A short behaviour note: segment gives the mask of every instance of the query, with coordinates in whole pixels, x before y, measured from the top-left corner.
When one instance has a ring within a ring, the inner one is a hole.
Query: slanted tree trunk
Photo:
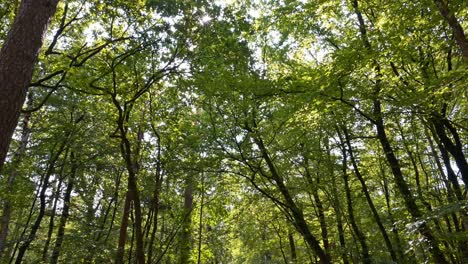
[[[403,262],[405,261],[405,256],[403,252],[403,248],[396,224],[392,213],[392,209],[390,197],[390,190],[389,186],[390,184],[388,180],[387,179],[383,164],[380,158],[379,161],[379,168],[381,173],[382,181],[382,187],[383,187],[386,204],[387,214],[388,212],[389,219],[393,226],[392,231],[395,243],[395,249],[398,255],[400,260]]]
[[[358,226],[355,219],[350,187],[349,184],[349,176],[347,170],[347,159],[346,150],[342,142],[342,171],[344,183],[345,192],[346,196],[346,202],[349,220],[352,228],[357,237],[358,241],[361,246],[362,254],[362,263],[370,264],[372,261],[369,252],[369,250],[365,235],[363,233]]]
[[[348,258],[347,255],[347,249],[343,226],[342,213],[341,204],[338,196],[339,192],[337,187],[336,182],[334,177],[332,177],[332,185],[334,193],[333,198],[333,205],[336,216],[336,221],[340,246],[341,250],[340,248],[341,255],[343,262],[343,264],[349,264]]]
[[[427,131],[426,135],[432,151],[433,157],[440,172],[446,178],[447,178],[450,183],[452,188],[447,183],[447,187],[451,190],[453,188],[456,198],[462,202],[463,198],[462,189],[459,183],[456,175],[451,165],[450,159],[448,154],[444,146],[440,142],[436,136],[434,138],[438,147],[440,151],[445,168],[447,176],[445,176],[445,173],[436,151],[434,144]]]
[[[306,242],[314,252],[319,259],[317,263],[323,264],[327,264],[331,263],[331,258],[324,250],[315,236],[311,232],[308,226],[306,221],[302,210],[298,206],[291,195],[289,191],[284,183],[283,179],[276,169],[264,144],[262,138],[257,135],[255,135],[253,139],[258,146],[261,153],[263,159],[266,163],[269,170],[271,174],[272,179],[274,179],[278,189],[282,195],[285,201],[285,204],[289,209],[294,220],[294,225],[296,229],[304,238]],[[250,130],[251,134],[255,131]],[[254,128],[256,130],[256,124]]]
[[[421,219],[423,215],[417,204],[413,195],[411,192],[402,172],[397,158],[393,151],[386,133],[381,110],[381,105],[379,99],[374,99],[374,114],[377,118],[376,122],[377,134],[379,140],[382,146],[386,159],[389,164],[398,189],[402,195],[406,206],[413,219],[416,220]],[[429,249],[434,259],[438,263],[443,264],[448,263],[438,244],[438,242],[426,222],[422,223],[418,228],[419,232],[426,238],[429,245]]]
[[[326,223],[325,214],[324,208],[318,192],[319,176],[317,175],[315,183],[312,178],[309,167],[309,160],[307,155],[303,155],[304,159],[304,165],[305,175],[308,182],[310,186],[312,193],[312,197],[317,208],[318,217],[321,229],[321,233],[323,244],[324,249],[327,254],[330,254],[330,248],[328,236],[328,231]]]
[[[118,244],[117,252],[116,257],[116,261],[115,259],[116,264],[123,264],[124,262],[125,247],[127,236],[127,232],[129,215],[131,206],[130,207],[131,202],[130,193],[127,191],[125,199],[124,206],[123,214],[120,226],[120,230]]]
[[[382,222],[372,199],[369,192],[368,188],[363,176],[360,171],[357,163],[351,143],[351,139],[346,127],[342,128],[344,134],[344,138],[347,146],[351,161],[355,174],[359,181],[367,202],[374,218],[384,239],[385,244],[390,254],[393,261],[398,263],[398,259],[395,251],[393,248],[391,241],[385,228]]]
[[[468,61],[468,41],[461,25],[453,12],[449,8],[447,2],[444,0],[433,0],[439,12],[445,20],[449,25],[452,30],[455,40],[461,51],[464,59]]]
[[[45,214],[46,204],[46,192],[48,188],[49,184],[49,180],[54,172],[55,168],[55,164],[64,150],[66,146],[68,139],[68,133],[63,141],[57,151],[53,156],[49,164],[42,183],[42,187],[39,195],[40,205],[38,214],[36,219],[32,227],[28,236],[19,248],[18,255],[16,259],[15,263],[18,264],[22,263],[23,258],[26,251],[29,247],[32,241],[35,239],[37,231],[38,231],[43,218]]]
[[[375,73],[377,77],[375,81],[373,96],[373,118],[372,123],[376,126],[378,140],[382,146],[385,156],[393,174],[395,183],[404,200],[406,206],[414,221],[417,221],[421,219],[423,215],[416,202],[403,175],[399,162],[391,146],[390,141],[386,133],[382,109],[382,105],[380,100],[381,86],[381,69],[377,60],[374,60]],[[439,246],[439,243],[426,222],[425,222],[418,226],[418,230],[426,239],[432,256],[435,262],[442,264],[446,264],[448,262]],[[352,0],[351,4],[358,19],[359,25],[359,29],[363,44],[366,49],[371,52],[373,51],[371,44],[367,35],[367,28],[358,4],[358,0]]]
[[[34,67],[43,41],[43,37],[49,23],[56,10],[58,0],[22,0],[18,13],[0,52],[0,155],[0,170],[2,169],[8,150],[14,130],[17,125],[21,108],[25,100],[27,89],[31,81]]]
[[[391,146],[388,138],[386,134],[382,116],[380,101],[376,99],[374,102],[374,115],[377,116],[377,135],[382,146],[386,158],[389,164],[399,191],[402,195],[406,206],[413,219],[416,220],[421,219],[423,215],[417,204],[413,195],[410,190],[408,185],[404,178],[401,168]],[[426,222],[422,223],[418,228],[419,232],[426,238],[429,245],[429,249],[434,259],[438,263],[443,264],[448,263],[435,238]]]
[[[462,180],[465,184],[465,188],[468,188],[468,163],[464,155],[463,150],[463,145],[456,129],[452,126],[448,120],[435,114],[434,114],[430,121],[431,121],[434,127],[435,132],[444,148],[448,152],[453,156],[462,176]],[[451,140],[445,130],[448,129],[453,137],[455,142]]]

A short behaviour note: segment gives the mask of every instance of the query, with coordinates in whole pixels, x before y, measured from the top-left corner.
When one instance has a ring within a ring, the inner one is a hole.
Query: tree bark
[[[433,142],[427,131],[426,134],[431,150],[434,160],[436,164],[441,175],[451,183],[451,185],[447,184],[447,188],[449,192],[449,195],[452,195],[452,187],[455,194],[456,198],[460,201],[464,200],[461,187],[459,183],[456,175],[452,168],[450,163],[450,159],[448,153],[445,148],[440,142],[437,137],[433,137],[441,153],[443,163],[445,167],[445,172],[440,161]]]
[[[22,0],[18,13],[0,52],[0,160],[0,171],[5,161],[11,139],[19,118],[21,108],[25,100],[27,89],[31,81],[34,67],[43,41],[43,37],[49,23],[56,10],[58,0]]]
[[[410,190],[408,185],[404,178],[401,168],[391,146],[385,131],[384,123],[382,118],[381,105],[379,100],[375,99],[374,102],[374,115],[377,116],[377,121],[376,125],[378,138],[383,148],[384,153],[393,174],[396,185],[403,197],[403,199],[408,210],[414,220],[420,220],[423,216],[423,215],[418,206],[413,195]],[[418,228],[419,232],[427,239],[431,253],[435,261],[442,264],[448,263],[435,238],[426,222],[422,222]]]
[[[468,41],[461,25],[455,16],[453,12],[449,10],[448,4],[443,0],[433,0],[439,12],[444,19],[449,25],[454,35],[455,40],[461,51],[464,59],[468,61]]]

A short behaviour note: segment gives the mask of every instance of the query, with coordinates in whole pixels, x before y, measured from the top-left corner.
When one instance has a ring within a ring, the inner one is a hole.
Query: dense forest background
[[[4,165],[0,167],[0,263],[345,263],[468,263],[467,140],[468,43],[464,30],[468,28],[468,0],[316,0],[168,1],[70,0],[59,2],[46,32]],[[16,15],[30,0],[0,0],[0,44],[5,46]],[[22,27],[33,27],[35,23],[25,23]]]

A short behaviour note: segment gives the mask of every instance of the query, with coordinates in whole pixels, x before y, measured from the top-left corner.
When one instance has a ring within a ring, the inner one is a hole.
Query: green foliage
[[[46,214],[24,259],[24,263],[49,263],[58,237],[60,220],[64,215],[64,200],[68,182],[73,182],[70,208],[60,249],[59,263],[112,263],[116,260],[126,197],[132,172],[135,176],[140,201],[145,258],[152,254],[152,263],[178,263],[183,252],[192,263],[317,263],[317,252],[307,241],[300,219],[334,263],[364,263],[364,251],[361,232],[374,263],[433,263],[431,249],[438,246],[449,263],[462,263],[466,257],[467,233],[466,172],[461,165],[466,158],[467,122],[467,70],[450,27],[436,9],[432,1],[358,1],[366,32],[364,37],[352,1],[75,1],[61,2],[49,30],[29,92],[29,101],[23,110],[32,112],[28,125],[31,131],[24,153],[15,157],[21,145],[22,123],[13,139],[8,161],[0,175],[0,204],[12,206],[7,244],[0,263],[6,263],[15,258],[14,248],[25,240],[39,212],[39,193],[45,185]],[[395,164],[391,164],[378,132],[379,119],[401,171],[421,216],[415,218],[395,177]],[[132,201],[123,256],[125,263],[136,260],[136,208]],[[4,39],[18,1],[0,3],[0,38]],[[449,7],[466,32],[468,26],[466,1],[451,1]],[[434,239],[431,243],[421,228],[427,225]],[[351,149],[345,144],[344,129],[348,130]],[[393,252],[385,245],[384,232],[388,235]],[[367,194],[375,207],[378,216],[371,210]],[[51,173],[50,181],[44,185],[44,176]],[[59,197],[53,194],[60,180]],[[15,172],[14,184],[9,183],[10,176]],[[51,244],[43,255],[45,243]]]

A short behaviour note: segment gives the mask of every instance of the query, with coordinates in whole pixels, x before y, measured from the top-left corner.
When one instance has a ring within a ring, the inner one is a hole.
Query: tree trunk
[[[67,186],[64,197],[64,202],[63,206],[62,213],[58,227],[56,239],[50,262],[52,264],[56,264],[60,255],[61,247],[64,239],[65,229],[66,224],[69,216],[69,211],[71,199],[71,193],[73,188],[75,175],[76,175],[77,165],[76,165],[74,152],[71,152],[70,159],[71,157],[71,170]]]
[[[440,161],[433,142],[428,132],[426,132],[426,136],[430,145],[432,154],[437,166],[440,173],[445,180],[446,177],[451,184],[451,186],[447,183],[447,187],[450,192],[449,195],[452,195],[451,191],[453,187],[455,195],[459,201],[464,200],[461,188],[456,175],[451,166],[450,159],[448,153],[444,147],[440,142],[436,136],[434,138],[438,147],[440,151],[447,175],[445,177],[445,172]]]
[[[380,65],[376,59],[374,62],[376,77],[373,95],[373,119],[372,121],[376,128],[377,132],[377,136],[381,144],[386,158],[390,166],[396,184],[399,191],[402,195],[406,206],[414,221],[417,221],[421,219],[423,215],[416,202],[403,175],[399,162],[394,153],[386,133],[385,128],[380,98],[381,86],[381,72]],[[433,257],[435,262],[442,264],[448,263],[444,255],[439,246],[437,239],[435,238],[426,222],[419,225],[418,230],[428,241],[429,249]],[[368,51],[372,52],[372,47],[368,37],[365,23],[358,5],[358,0],[352,0],[352,6],[358,19],[360,33],[364,46]]]
[[[294,238],[292,232],[289,231],[288,234],[288,238],[290,247],[290,251],[292,263],[296,263],[297,259],[297,256],[295,243]]]
[[[461,25],[458,21],[453,12],[449,10],[448,4],[443,0],[433,0],[439,12],[447,23],[448,23],[452,31],[457,44],[461,50],[463,58],[468,61],[468,41],[466,37],[463,29]]]
[[[129,217],[131,200],[130,193],[130,191],[127,191],[125,199],[124,206],[123,214],[120,226],[118,245],[116,257],[116,264],[123,264],[124,262],[125,247],[127,236],[128,221]]]
[[[31,129],[29,128],[29,124],[31,113],[26,113],[23,118],[23,122],[21,138],[20,145],[18,149],[13,158],[12,165],[7,184],[7,192],[11,195],[13,192],[13,187],[15,179],[18,173],[18,167],[20,164],[27,146]],[[1,259],[5,248],[9,230],[9,226],[12,209],[11,202],[11,198],[7,197],[5,200],[3,206],[3,211],[1,220],[0,231],[0,259]],[[28,101],[28,105],[32,105],[32,98],[30,97]]]
[[[396,224],[392,213],[392,208],[390,198],[389,183],[386,176],[383,164],[382,163],[380,158],[379,160],[379,167],[381,174],[383,182],[382,187],[383,185],[384,194],[386,203],[387,211],[389,218],[389,219],[393,226],[392,227],[392,232],[394,237],[395,245],[396,243],[395,249],[398,255],[400,260],[405,263],[405,256],[403,252],[403,248]]]
[[[321,233],[323,244],[324,249],[327,254],[330,254],[330,246],[328,236],[328,229],[326,223],[325,212],[322,201],[321,201],[317,188],[313,188],[313,196],[312,194],[315,203],[317,207],[317,211],[320,225],[321,229]]]
[[[27,238],[19,248],[18,255],[15,262],[16,264],[20,264],[22,262],[24,255],[26,251],[29,247],[31,243],[35,238],[43,218],[45,214],[46,200],[46,192],[49,184],[49,180],[55,169],[55,164],[64,150],[68,140],[68,133],[64,140],[58,150],[52,158],[47,169],[42,185],[41,191],[39,195],[40,205],[39,212],[37,217],[33,225]]]
[[[201,193],[200,210],[199,215],[200,213],[199,220],[199,229],[198,248],[198,255],[197,264],[201,264],[202,245],[202,241],[203,221],[203,215],[205,190],[204,189],[204,174],[202,171],[201,189]]]
[[[22,227],[16,226],[20,229],[22,229],[21,233],[19,235],[11,254],[7,254],[10,256],[9,264],[13,263],[17,251],[22,242],[23,242],[30,223],[32,219],[36,207],[36,203],[39,198],[40,192],[42,188],[42,183],[45,177],[45,174],[43,174],[40,179],[39,184],[36,189],[35,192],[34,198],[28,211],[28,215],[25,222]]]
[[[155,187],[153,193],[153,204],[152,202],[153,210],[153,227],[148,245],[148,258],[147,263],[151,264],[152,260],[154,247],[154,243],[158,226],[158,218],[160,203],[160,195],[162,184],[162,172],[161,149],[161,139],[159,134],[156,130],[153,125],[152,127],[153,131],[156,136],[157,140],[157,161],[156,168],[155,183]]]
[[[0,160],[0,172],[3,166],[14,130],[17,125],[21,108],[24,102],[28,87],[31,81],[34,67],[43,41],[43,37],[45,33],[50,20],[55,13],[58,0],[22,0],[18,13],[0,52]]]
[[[374,115],[377,116],[377,121],[376,125],[378,138],[383,148],[384,153],[394,176],[394,179],[398,189],[402,195],[406,206],[414,221],[421,219],[423,215],[416,203],[415,199],[409,188],[409,187],[403,176],[398,160],[395,155],[386,134],[382,117],[380,101],[376,99],[374,102]],[[443,264],[448,263],[435,238],[426,222],[422,222],[418,228],[419,232],[427,239],[432,256],[437,263]]]
[[[142,223],[141,207],[138,188],[137,187],[137,176],[139,165],[132,150],[131,144],[128,138],[128,128],[126,124],[132,107],[125,104],[124,108],[121,106],[116,94],[112,94],[112,100],[114,105],[118,111],[117,129],[121,140],[120,145],[120,151],[128,173],[127,192],[119,237],[118,248],[116,258],[116,263],[123,263],[123,260],[127,235],[128,219],[132,204],[134,209],[135,220],[134,224],[135,228],[136,248],[136,260],[137,264],[144,264],[145,262]]]
[[[50,201],[51,203],[53,199],[53,204],[52,208],[49,208],[51,214],[50,217],[49,224],[46,241],[45,241],[43,249],[42,257],[43,263],[47,262],[50,243],[52,236],[55,224],[55,219],[58,200],[60,199],[60,194],[61,190],[62,180],[64,165],[62,165],[61,171],[59,175],[60,179],[58,183],[55,187],[55,191],[53,196],[51,197]]]
[[[346,197],[347,209],[351,226],[353,230],[357,237],[358,241],[361,246],[362,252],[362,263],[370,264],[372,261],[369,253],[369,249],[366,240],[366,238],[358,226],[355,220],[351,194],[349,183],[349,176],[347,172],[347,159],[346,150],[344,146],[342,148],[342,153],[343,159],[342,163],[343,177]]]
[[[345,238],[343,225],[342,214],[341,204],[338,196],[340,192],[338,190],[336,183],[335,177],[332,177],[333,196],[333,205],[336,216],[336,221],[340,246],[341,250],[340,248],[341,255],[343,262],[343,264],[347,264],[349,263],[347,255],[346,242]]]
[[[431,120],[441,144],[443,144],[444,148],[453,156],[462,176],[462,180],[465,184],[465,188],[468,188],[468,163],[464,156],[463,149],[463,145],[455,128],[451,125],[449,121],[440,117],[434,115]],[[450,131],[455,141],[455,143],[449,138],[446,132],[446,128]]]
[[[179,263],[184,264],[189,263],[190,254],[192,238],[191,235],[191,214],[193,207],[193,193],[194,185],[193,180],[190,175],[186,180],[186,186],[184,192],[184,215],[186,215],[183,220],[179,243],[180,249],[179,258],[180,256]]]
[[[392,259],[396,263],[398,263],[398,259],[396,253],[393,248],[392,244],[384,226],[382,222],[375,206],[368,190],[367,185],[360,171],[355,158],[353,149],[351,144],[351,140],[348,132],[346,127],[342,127],[343,131],[351,162],[356,176],[361,184],[362,190],[365,196],[370,209],[375,220],[384,239],[386,247],[390,254]]]
[[[324,249],[327,254],[330,254],[330,248],[328,236],[328,231],[326,223],[325,214],[324,208],[318,192],[319,177],[318,175],[314,184],[309,168],[309,161],[307,155],[303,155],[304,161],[304,165],[305,175],[308,182],[312,191],[312,196],[315,204],[317,208],[318,217],[321,229],[321,233],[323,244]]]
[[[297,230],[304,238],[306,242],[311,248],[319,259],[318,263],[323,264],[327,264],[331,263],[331,259],[329,255],[324,251],[316,237],[312,234],[310,230],[304,217],[303,211],[297,206],[287,188],[284,183],[282,178],[277,171],[272,161],[264,144],[262,139],[258,137],[254,137],[254,141],[258,146],[260,150],[262,157],[265,161],[267,165],[272,177],[276,183],[278,189],[282,195],[285,200],[285,203],[288,207],[294,220],[294,225]]]
[[[114,205],[109,227],[105,238],[103,243],[106,244],[108,240],[114,225],[115,215],[116,217],[118,204],[120,185],[121,179],[123,172],[119,172],[119,173],[116,179],[115,189],[113,198],[114,200]]]

